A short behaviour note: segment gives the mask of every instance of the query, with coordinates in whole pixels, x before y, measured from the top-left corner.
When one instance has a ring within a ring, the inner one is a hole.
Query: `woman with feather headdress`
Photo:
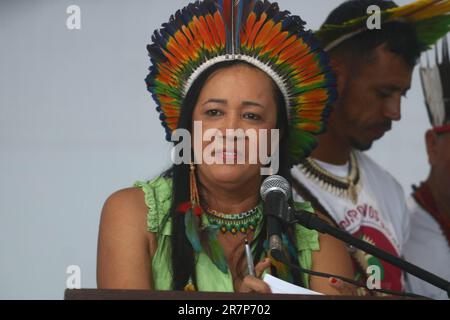
[[[98,262],[98,286],[102,288],[132,288],[136,289],[256,292],[270,292],[268,285],[260,279],[269,270],[283,280],[327,294],[351,294],[353,289],[340,285],[340,280],[311,277],[301,270],[313,270],[351,278],[354,274],[345,245],[332,238],[299,226],[282,225],[282,247],[290,265],[277,262],[266,255],[266,219],[263,215],[259,190],[264,177],[260,174],[261,162],[238,164],[232,161],[239,157],[239,150],[215,150],[215,156],[233,163],[196,163],[197,155],[180,164],[175,164],[166,172],[153,180],[136,182],[133,188],[118,191],[109,197],[103,208],[99,239]],[[195,134],[195,122],[200,122],[202,130],[213,129],[220,132],[230,129],[280,130],[280,140],[269,147],[279,149],[279,174],[289,181],[291,164],[307,156],[316,145],[316,135],[324,131],[330,103],[335,99],[335,81],[325,55],[300,18],[278,8],[278,4],[265,1],[245,1],[208,0],[192,3],[176,12],[162,28],[155,31],[148,49],[152,64],[146,82],[154,100],[168,141],[174,141],[179,129]],[[250,242],[256,274],[248,275],[244,251],[244,241]],[[290,204],[315,213],[308,203]],[[200,144],[200,151],[205,150],[210,144]],[[245,139],[245,152],[251,147]]]

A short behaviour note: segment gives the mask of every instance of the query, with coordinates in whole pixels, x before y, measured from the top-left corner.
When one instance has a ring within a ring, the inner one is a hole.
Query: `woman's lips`
[[[234,163],[238,160],[238,156],[241,154],[235,151],[219,151],[219,153],[217,154],[219,158],[221,158],[225,161],[229,160],[233,160],[233,164]]]
[[[221,152],[222,158],[225,161],[229,160],[233,160],[233,163],[237,160],[238,156],[239,155],[235,152],[229,152],[223,151],[225,152]]]
[[[237,155],[238,157],[237,153],[233,152],[223,152],[222,154],[224,159],[237,159]]]

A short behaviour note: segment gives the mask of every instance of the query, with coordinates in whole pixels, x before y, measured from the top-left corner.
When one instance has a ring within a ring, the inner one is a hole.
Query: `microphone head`
[[[260,193],[262,200],[265,201],[266,196],[271,192],[275,191],[280,192],[284,194],[286,200],[290,199],[291,193],[291,187],[289,183],[284,177],[277,175],[271,175],[264,180],[261,186]]]

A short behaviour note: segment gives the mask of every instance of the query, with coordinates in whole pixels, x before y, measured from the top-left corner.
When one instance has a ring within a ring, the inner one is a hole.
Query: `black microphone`
[[[263,213],[267,218],[267,231],[269,242],[269,250],[274,257],[279,257],[282,253],[282,243],[281,236],[282,232],[281,221],[285,220],[289,210],[287,201],[288,201],[291,195],[291,188],[289,182],[284,177],[277,175],[273,175],[266,178],[262,183],[260,191],[261,197],[264,202]]]

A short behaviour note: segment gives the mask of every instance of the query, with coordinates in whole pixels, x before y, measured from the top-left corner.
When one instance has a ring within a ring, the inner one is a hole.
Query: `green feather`
[[[303,130],[292,128],[291,127],[289,135],[290,143],[291,152],[290,150],[291,161],[293,164],[297,164],[302,161],[307,157],[308,157],[317,144],[317,138],[312,134]]]
[[[185,225],[186,235],[194,250],[194,251],[198,253],[202,251],[202,248],[199,235],[199,226],[198,219],[193,213],[192,209],[189,209],[185,214]]]
[[[224,273],[228,273],[228,266],[225,257],[224,251],[217,238],[217,235],[219,231],[219,227],[215,226],[209,226],[206,231],[207,231],[208,241],[208,250],[209,256],[212,261],[217,267],[221,271]]]
[[[415,24],[418,38],[424,50],[428,49],[434,44],[441,38],[445,36],[450,30],[450,15],[443,15],[420,21]]]

